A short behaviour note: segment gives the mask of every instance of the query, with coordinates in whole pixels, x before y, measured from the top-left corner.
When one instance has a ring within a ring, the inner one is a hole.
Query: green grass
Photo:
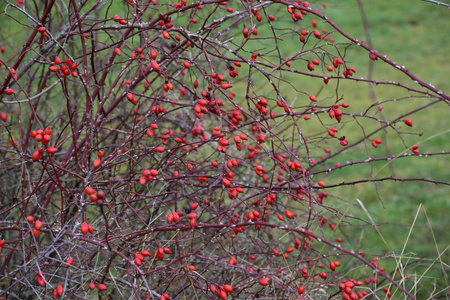
[[[374,48],[400,65],[404,65],[420,78],[446,92],[450,93],[450,86],[446,78],[448,73],[446,65],[450,40],[441,30],[450,26],[450,11],[428,3],[417,1],[372,1],[364,3]],[[449,218],[444,212],[450,208],[447,193],[449,188],[428,183],[387,183],[378,184],[385,204],[385,210],[376,196],[372,183],[358,196],[377,217],[378,223],[391,222],[403,224],[412,224],[412,217],[421,202],[429,214],[431,223],[435,229],[441,250],[448,244],[448,236],[442,228],[449,224]],[[449,162],[440,156],[414,159],[403,158],[392,162],[397,176],[403,178],[429,178],[446,181],[450,177]],[[408,146],[426,139],[449,128],[450,123],[447,114],[448,106],[443,103],[430,109],[414,115],[414,129],[423,133],[423,137],[407,136]],[[331,10],[329,15],[340,27],[359,39],[365,40],[359,12],[353,1],[340,1],[341,6]],[[387,225],[385,234],[391,242],[389,250],[380,245],[384,251],[392,250],[396,253],[403,245],[401,239],[410,228]],[[393,80],[407,84],[411,84],[404,75],[391,68],[384,68],[381,63],[375,62],[374,77],[381,80]],[[444,133],[421,144],[419,149],[424,152],[438,152],[447,150],[450,133]],[[344,86],[341,90],[342,94],[351,94],[356,101],[348,101],[352,105],[360,103],[361,107],[370,103],[368,89],[356,89]],[[409,241],[419,256],[435,253],[434,242],[424,242],[418,237]],[[392,154],[398,154],[405,149],[393,131],[386,134]],[[392,90],[382,87],[374,89],[378,99],[398,98],[398,89]],[[428,99],[404,100],[405,110],[427,103]],[[402,109],[398,103],[386,107],[383,111],[387,116],[397,115]],[[368,61],[364,55],[355,54],[357,69],[365,70]],[[359,171],[366,172],[370,170],[360,170],[352,168],[351,172],[355,172],[356,177],[360,176]],[[341,177],[347,180],[350,175],[343,171]],[[343,17],[343,11],[355,18]],[[372,155],[376,156],[374,149],[369,149]],[[377,164],[380,168],[385,162]],[[365,76],[364,72],[357,76]]]
[[[376,195],[375,184],[371,183],[364,187],[358,196],[361,187],[339,189],[340,195],[346,194],[346,199],[352,199],[357,196],[366,205],[376,223],[382,224],[378,227],[386,242],[387,246],[375,230],[366,230],[361,241],[364,250],[374,253],[398,254],[402,251],[419,205],[423,206],[419,213],[414,229],[407,243],[405,253],[412,252],[417,257],[436,258],[438,255],[429,224],[433,229],[439,251],[445,251],[450,237],[447,228],[450,221],[448,214],[450,203],[448,199],[448,186],[417,182],[402,183],[396,182],[384,182],[377,184],[382,203]],[[371,1],[364,3],[374,48],[400,65],[404,66],[427,83],[431,83],[448,94],[450,90],[448,79],[448,49],[450,49],[450,38],[444,34],[443,28],[450,28],[450,11],[421,1]],[[414,115],[414,131],[423,132],[423,136],[406,136],[407,145],[423,142],[419,149],[424,152],[433,152],[448,151],[449,132],[440,134],[449,129],[448,106],[443,103]],[[435,157],[403,158],[391,162],[398,178],[426,178],[446,182],[450,177],[450,162],[442,156]],[[354,1],[339,1],[339,6],[331,10],[328,16],[343,29],[359,39],[365,41],[361,17]],[[356,112],[370,103],[369,89],[362,83],[360,89],[355,89],[355,83],[342,84],[340,93],[346,97]],[[410,80],[393,68],[386,68],[381,62],[375,62],[373,77],[380,80],[392,80],[414,86]],[[342,170],[329,177],[333,182],[356,180],[361,177],[366,178],[370,173],[368,166],[359,166]],[[383,112],[387,117],[397,116],[401,112],[427,103],[427,99],[407,100],[386,106]],[[365,54],[361,55],[359,49],[352,47],[348,53],[357,69],[357,76],[366,76],[368,61]],[[395,132],[389,131],[386,136],[392,154],[399,154],[405,149]],[[390,99],[400,97],[403,91],[382,87],[376,87],[375,92],[378,99]],[[425,274],[437,278],[444,287],[442,272],[439,268]],[[371,158],[382,154],[379,149],[369,149]],[[374,163],[375,171],[384,167],[386,162]],[[390,176],[387,165],[379,174]],[[448,252],[441,257],[444,262],[449,261],[450,256]],[[355,208],[350,211],[361,216],[361,210]],[[361,132],[355,132],[352,138],[361,137]],[[423,211],[427,211],[430,225]],[[395,260],[391,259],[389,265],[395,264]],[[364,160],[364,150],[360,148],[362,155]],[[355,234],[355,230],[347,232]]]

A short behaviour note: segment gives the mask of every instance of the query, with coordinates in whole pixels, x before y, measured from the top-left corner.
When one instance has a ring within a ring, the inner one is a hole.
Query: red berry
[[[66,262],[65,265],[66,267],[70,267],[73,263],[74,259],[73,258],[69,258]]]
[[[43,277],[42,276],[38,276],[37,279],[38,284],[39,286],[43,286],[45,285],[45,281]]]
[[[259,284],[263,286],[267,286],[270,280],[269,278],[263,278],[265,279],[261,279],[259,282]]]
[[[224,290],[229,293],[233,292],[233,290],[231,286],[227,284],[225,285],[224,286]]]
[[[57,150],[57,149],[53,147],[49,147],[48,149],[47,147],[47,152],[50,154],[55,154]]]
[[[63,295],[64,291],[64,289],[62,285],[58,284],[56,290],[58,294],[59,295]]]
[[[40,230],[43,226],[42,222],[39,220],[37,220],[34,225],[34,228],[38,230]]]
[[[291,211],[287,210],[286,211],[286,216],[290,219],[294,219],[295,217],[295,216]]]
[[[101,162],[100,158],[98,158],[94,160],[93,165],[95,167],[99,167],[101,163]]]
[[[318,30],[314,30],[314,32],[313,33],[316,38],[320,39],[321,37],[321,35],[319,31]]]
[[[158,63],[155,62],[157,61],[151,61],[151,65],[152,69],[156,71],[157,72],[158,72],[160,68]]]
[[[89,230],[89,227],[87,223],[85,222],[84,221],[81,225],[81,230],[82,234],[87,234]]]

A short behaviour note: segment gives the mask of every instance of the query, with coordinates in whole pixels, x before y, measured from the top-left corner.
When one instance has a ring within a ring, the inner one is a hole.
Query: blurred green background
[[[364,6],[374,49],[378,51],[400,65],[404,66],[427,83],[431,83],[447,94],[450,94],[449,71],[450,37],[446,33],[450,26],[450,10],[443,7],[420,1],[362,1]],[[448,186],[416,182],[407,183],[391,182],[379,183],[379,189],[385,208],[376,196],[374,184],[369,184],[359,196],[378,223],[394,223],[380,226],[380,230],[390,247],[385,247],[376,234],[373,236],[365,235],[369,249],[380,247],[387,252],[392,251],[399,254],[420,203],[428,213],[430,223],[437,238],[440,251],[445,250],[449,243],[450,237],[448,233],[450,203]],[[407,146],[423,142],[419,148],[421,152],[433,152],[448,151],[450,133],[442,133],[450,128],[450,122],[448,106],[442,103],[412,116],[414,132],[423,132],[423,136],[405,136],[405,141]],[[442,156],[435,157],[407,158],[397,159],[391,163],[397,176],[401,178],[426,178],[448,182],[450,178],[450,161]],[[359,9],[355,1],[328,1],[329,12],[328,16],[344,30],[360,40],[367,42]],[[424,211],[420,210],[416,226],[421,229],[414,230],[406,250],[415,252],[419,256],[435,256],[436,250]],[[371,102],[368,86],[362,83],[358,90],[353,83],[351,87],[343,86],[339,92],[349,98],[348,102],[357,112],[357,106],[366,107]],[[374,65],[373,79],[384,80],[392,80],[418,88],[409,78],[392,68],[384,66],[382,62],[376,61]],[[349,54],[358,72],[357,76],[367,77],[364,71],[368,69],[369,60],[363,55],[358,55],[359,49],[351,47]],[[404,93],[399,89],[379,88],[375,86],[374,91],[378,100],[398,98]],[[394,132],[387,132],[387,139],[392,155],[400,154],[405,148]],[[402,109],[399,103],[384,105],[383,113],[387,116],[398,116]],[[361,177],[360,172],[368,172],[367,168],[352,168],[351,173],[342,172],[341,177],[347,181]],[[401,102],[406,110],[428,103],[426,99],[408,99]],[[382,156],[381,149],[369,149],[371,157]],[[386,164],[385,160],[374,165],[380,169]],[[387,166],[382,172],[387,175],[389,171]],[[336,3],[336,7],[332,9],[332,3]]]
[[[353,245],[361,244],[361,250],[373,253],[400,254],[408,238],[408,234],[414,221],[415,225],[404,250],[405,256],[434,260],[442,253],[442,261],[447,264],[450,260],[449,248],[450,200],[448,186],[419,182],[390,182],[372,183],[352,188],[340,188],[334,192],[347,200],[360,199],[370,213],[386,243],[375,229],[355,230],[348,226],[341,230],[348,240],[353,240]],[[447,33],[450,28],[450,9],[422,1],[384,1],[362,1],[366,15],[373,47],[381,53],[400,65],[405,67],[425,82],[430,83],[446,93],[450,93],[449,73],[450,45],[450,37]],[[441,103],[411,116],[414,123],[412,130],[401,128],[405,131],[423,133],[422,137],[415,135],[404,135],[405,142],[408,147],[420,143],[420,152],[440,152],[449,150],[450,130],[449,106]],[[403,158],[390,162],[396,176],[400,178],[425,178],[446,182],[450,182],[450,161],[444,156]],[[327,16],[345,31],[360,40],[368,42],[364,30],[363,21],[357,1],[327,1]],[[349,111],[358,112],[372,103],[368,84],[362,83],[358,85],[353,82],[342,82],[339,92],[351,106]],[[379,80],[392,80],[417,88],[421,88],[400,72],[377,60],[373,66],[373,78]],[[370,175],[370,166],[360,165],[338,171],[329,177],[330,184],[366,178]],[[387,119],[400,115],[403,107],[406,111],[426,104],[430,100],[409,98],[400,102],[385,104],[383,112]],[[349,47],[347,54],[357,70],[356,76],[367,77],[369,60],[366,52],[356,47]],[[422,274],[429,283],[435,280],[443,287],[448,287],[439,261],[425,273],[426,267],[414,268],[406,272]],[[377,100],[393,99],[408,95],[402,89],[377,86],[374,91]],[[393,130],[386,132],[386,142],[392,155],[399,155],[406,148]],[[389,176],[391,168],[383,161],[374,164],[374,171],[381,170],[378,177]],[[349,206],[349,213],[359,216],[364,215],[358,202],[353,201],[351,206],[342,202],[341,209]],[[348,156],[348,160],[366,159],[365,150],[361,145],[358,150]],[[381,145],[375,150],[369,144],[368,149],[370,157],[380,157],[386,155]],[[381,263],[389,272],[393,270],[397,261],[394,257]],[[346,137],[350,140],[362,137],[362,132],[356,126],[353,135],[346,130]],[[345,162],[346,157],[341,157],[334,162]],[[407,263],[409,259],[403,258],[402,263]],[[381,199],[377,198],[377,188]],[[354,225],[363,224],[355,221]],[[423,294],[430,295],[429,290]],[[449,291],[436,295],[441,296]],[[369,217],[361,217],[367,221]],[[433,237],[434,232],[436,244]]]

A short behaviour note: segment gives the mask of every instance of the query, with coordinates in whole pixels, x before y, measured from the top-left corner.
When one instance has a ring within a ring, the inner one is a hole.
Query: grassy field
[[[448,251],[450,236],[448,232],[450,204],[448,193],[448,186],[413,182],[408,183],[384,182],[376,185],[372,183],[355,188],[343,188],[339,190],[341,195],[345,194],[347,199],[360,199],[369,211],[374,221],[380,225],[378,229],[381,234],[374,230],[366,230],[362,236],[354,236],[354,231],[345,231],[349,239],[359,239],[368,251],[400,254],[405,246],[404,253],[416,257],[437,258],[443,251],[442,260],[447,263],[450,259]],[[450,89],[448,78],[450,39],[443,28],[450,28],[450,11],[442,7],[419,1],[363,1],[371,36],[373,47],[400,65],[404,65],[421,79],[448,93]],[[405,137],[408,146],[420,142],[421,152],[433,152],[448,151],[450,122],[448,116],[448,106],[443,103],[414,115],[414,129],[418,132],[424,132],[422,137],[414,135]],[[440,181],[450,181],[450,162],[439,156],[413,159],[404,158],[389,162],[398,178],[428,178]],[[327,5],[331,8],[335,2],[337,6],[330,10],[328,16],[343,29],[360,40],[367,42],[359,9],[354,1],[329,1]],[[355,90],[355,84],[343,84],[340,90],[355,111],[368,105],[371,101],[368,86],[360,83],[361,88]],[[373,78],[380,80],[392,80],[417,87],[400,72],[376,62],[374,66]],[[367,165],[340,171],[332,177],[333,182],[356,180],[361,177],[367,177],[371,172]],[[403,107],[407,108],[416,107],[427,103],[427,99],[406,99],[403,104],[387,105],[383,111],[386,117],[397,116]],[[368,60],[356,47],[351,47],[348,53],[357,69],[357,76],[367,77]],[[391,153],[395,155],[400,154],[405,148],[394,132],[387,132],[386,137]],[[374,92],[378,100],[399,98],[398,90],[375,86]],[[385,162],[374,164],[375,170],[380,170],[380,175],[387,175],[391,172]],[[441,279],[442,273],[437,262],[437,271],[429,271],[424,275]],[[362,211],[357,202],[353,201],[354,206],[349,211],[361,216]],[[375,157],[382,154],[369,148],[370,156]],[[364,159],[364,150],[361,146],[361,159]],[[354,138],[361,136],[361,132],[355,132]],[[382,201],[377,197],[376,188],[377,187]],[[409,237],[408,234],[414,223],[414,229]],[[393,258],[390,263],[397,263]]]
[[[450,11],[429,3],[417,1],[372,1],[364,3],[374,48],[399,64],[404,65],[417,76],[448,93],[450,89],[448,81],[448,51],[450,47],[450,38],[443,33],[442,28],[450,28]],[[383,225],[380,230],[390,246],[386,248],[378,237],[365,237],[375,243],[369,247],[380,247],[387,252],[391,251],[398,252],[402,248],[414,216],[421,203],[426,210],[442,252],[448,244],[449,236],[445,229],[450,220],[447,212],[450,208],[447,187],[424,183],[383,183],[379,187],[385,209],[375,195],[374,184],[369,184],[359,196],[376,217],[376,221],[381,223],[390,222],[403,225]],[[408,146],[424,141],[419,147],[424,152],[438,152],[447,150],[450,134],[444,131],[449,130],[448,106],[441,104],[414,116],[417,132],[423,132],[423,137],[413,136],[407,137]],[[403,158],[391,163],[398,177],[410,178],[415,177],[419,178],[423,177],[446,181],[450,178],[450,162],[437,157],[414,159]],[[366,41],[358,8],[353,1],[340,1],[336,8],[331,10],[329,15],[340,27],[359,39]],[[408,243],[418,256],[437,254],[423,209],[415,225],[424,228],[415,232]],[[392,80],[411,85],[411,81],[402,74],[377,62],[374,66],[374,78],[381,80]],[[365,106],[371,101],[368,88],[362,84],[361,90],[343,86],[341,92],[351,97],[350,104]],[[386,135],[392,154],[400,154],[404,149],[399,139],[395,138],[395,133],[390,132]],[[390,99],[400,97],[395,92],[385,88],[375,88],[377,99]],[[363,76],[368,64],[366,57],[355,53],[355,65],[364,72],[357,75]],[[404,101],[405,107],[415,107],[427,102],[427,99],[411,100]],[[394,111],[388,105],[383,111],[387,116],[396,115],[401,110],[396,102]],[[358,177],[358,173],[368,171],[352,169],[355,174],[346,174],[342,171],[342,177],[347,181]],[[385,166],[385,161],[376,165],[379,169]],[[344,15],[355,16],[352,18],[344,17]]]

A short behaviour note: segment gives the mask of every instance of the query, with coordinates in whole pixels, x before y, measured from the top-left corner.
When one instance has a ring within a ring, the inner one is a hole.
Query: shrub
[[[419,131],[426,125],[414,118],[423,111],[433,113],[450,100],[450,96],[375,49],[347,33],[327,16],[334,8],[317,2],[257,1],[231,2],[211,0],[175,3],[152,1],[50,1],[29,5],[20,0],[15,4],[7,3],[1,23],[22,33],[4,45],[0,71],[5,75],[1,89],[1,149],[3,192],[0,229],[3,239],[0,272],[1,290],[12,299],[34,299],[38,297],[98,298],[177,299],[259,299],[356,299],[381,297],[422,298],[445,294],[447,281],[439,281],[436,293],[431,279],[411,277],[417,265],[433,268],[434,262],[417,256],[398,265],[391,253],[376,253],[360,238],[368,230],[377,230],[378,225],[359,197],[367,187],[375,186],[379,197],[378,185],[389,181],[416,182],[449,186],[446,181],[416,174],[398,177],[391,167],[394,160],[414,161],[424,155],[445,158],[448,152],[420,152],[419,144],[427,141]],[[368,61],[369,71],[376,63],[412,81],[375,78],[365,67]],[[365,88],[368,83],[373,92],[370,103],[349,97],[341,91]],[[396,98],[376,98],[375,89],[393,90]],[[445,274],[449,268],[442,264],[439,269]],[[365,61],[361,66],[352,61]]]

